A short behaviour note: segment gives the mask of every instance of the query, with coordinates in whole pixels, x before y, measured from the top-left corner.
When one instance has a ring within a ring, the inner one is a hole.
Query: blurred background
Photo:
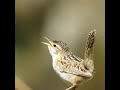
[[[30,88],[33,90],[64,90],[68,87],[67,86],[58,76],[54,71],[52,67],[52,60],[50,54],[49,54],[47,46],[41,43],[43,41],[47,41],[42,37],[47,37],[51,39],[54,39],[61,40],[67,43],[71,49],[72,52],[76,55],[82,58],[83,58],[84,52],[84,48],[86,40],[88,34],[91,30],[96,29],[97,31],[97,37],[94,46],[94,59],[95,71],[94,78],[88,82],[87,82],[80,86],[77,90],[105,90],[105,0],[15,0],[15,76],[16,74],[15,81],[15,85],[18,90],[30,90]]]

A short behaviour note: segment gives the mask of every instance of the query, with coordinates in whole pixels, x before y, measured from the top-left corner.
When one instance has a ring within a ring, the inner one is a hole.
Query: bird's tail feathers
[[[93,46],[96,36],[96,30],[92,30],[89,34],[86,42],[85,48],[84,59],[86,67],[86,68],[90,70],[90,72],[93,72],[94,67],[93,62]]]

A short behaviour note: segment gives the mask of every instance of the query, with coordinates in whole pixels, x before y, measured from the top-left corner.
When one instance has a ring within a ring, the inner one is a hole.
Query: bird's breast
[[[53,68],[58,75],[64,80],[72,84],[76,83],[77,84],[81,84],[79,83],[83,82],[83,78],[79,76],[74,75],[63,72],[61,72],[56,64],[56,61],[53,61]]]

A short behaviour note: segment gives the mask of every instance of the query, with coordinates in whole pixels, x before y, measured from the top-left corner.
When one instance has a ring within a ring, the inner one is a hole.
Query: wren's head
[[[68,54],[72,52],[70,50],[66,43],[63,42],[59,40],[51,40],[45,37],[45,39],[47,39],[49,43],[43,42],[42,43],[46,44],[48,47],[50,53],[52,57],[62,54]]]

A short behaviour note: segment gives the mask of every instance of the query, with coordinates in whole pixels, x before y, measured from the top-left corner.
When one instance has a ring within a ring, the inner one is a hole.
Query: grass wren
[[[49,43],[43,42],[42,43],[46,44],[48,47],[50,53],[52,57],[52,62],[53,68],[60,77],[64,80],[72,84],[71,86],[64,90],[75,90],[75,88],[79,86],[82,83],[91,79],[92,79],[93,75],[94,66],[93,59],[93,46],[96,36],[96,30],[94,30],[89,33],[85,46],[85,48],[84,59],[82,59],[72,53],[66,43],[63,42],[59,40],[54,40],[48,39],[46,36],[45,39],[47,39]]]

